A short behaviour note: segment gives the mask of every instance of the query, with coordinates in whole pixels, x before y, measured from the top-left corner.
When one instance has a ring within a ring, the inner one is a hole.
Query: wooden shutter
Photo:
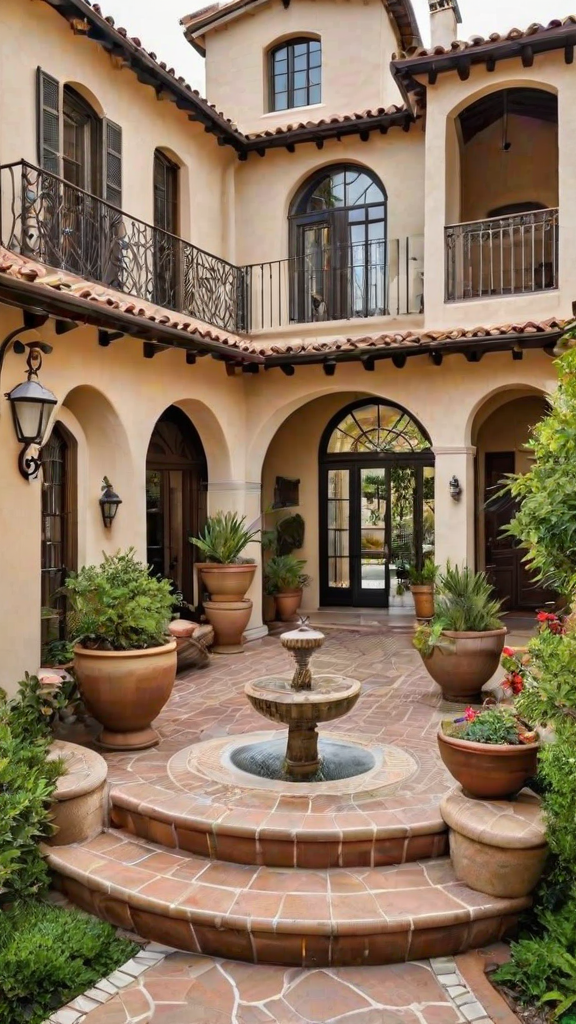
[[[122,128],[110,120],[104,119],[103,124],[103,197],[106,201],[117,207],[122,207]]]
[[[38,67],[37,72],[37,119],[38,163],[42,168],[56,175],[60,174],[60,93],[58,81]]]

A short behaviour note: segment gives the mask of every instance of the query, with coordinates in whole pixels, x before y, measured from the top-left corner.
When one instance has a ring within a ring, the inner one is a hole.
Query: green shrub
[[[101,565],[84,567],[66,580],[66,591],[76,614],[75,636],[84,647],[118,651],[151,648],[166,644],[168,625],[171,620],[174,601],[169,580],[151,576],[146,565],[135,560],[134,548],[105,557]]]
[[[448,563],[444,572],[439,575],[435,590],[435,614],[431,621],[418,627],[414,635],[413,645],[424,658],[429,657],[436,646],[450,646],[450,641],[442,637],[443,631],[462,632],[485,632],[502,628],[500,601],[494,598],[494,590],[484,572],[475,572],[468,567],[459,568]]]
[[[97,919],[79,912],[58,908],[39,901],[28,900],[14,905],[0,915],[0,1024],[41,1024],[53,1011],[80,994],[129,959],[136,949],[135,945],[117,937],[113,928]]]
[[[310,584],[310,577],[303,572],[306,561],[297,559],[292,555],[277,555],[271,557],[266,565],[264,573],[266,592],[273,595],[282,592],[298,590]]]
[[[460,734],[461,738],[473,742],[488,744],[507,744],[516,745],[520,743],[517,721],[512,710],[505,707],[494,707],[483,710],[468,722]]]
[[[190,542],[200,550],[208,562],[220,564],[237,564],[242,561],[241,554],[249,543],[255,540],[261,530],[246,526],[246,516],[241,517],[236,513],[219,511],[215,515],[208,518],[203,534],[197,538],[190,538]]]
[[[429,585],[434,585],[439,573],[439,568],[430,557],[424,561],[422,568],[415,566],[410,566],[408,570],[409,579],[412,586]]]

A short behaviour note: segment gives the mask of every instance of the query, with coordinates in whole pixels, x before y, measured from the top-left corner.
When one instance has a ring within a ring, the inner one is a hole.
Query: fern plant
[[[189,541],[200,550],[208,562],[226,565],[254,560],[241,559],[242,553],[249,543],[255,541],[260,531],[260,527],[246,526],[246,517],[233,512],[224,513],[219,510],[215,515],[208,518],[203,533],[200,537],[191,537]]]

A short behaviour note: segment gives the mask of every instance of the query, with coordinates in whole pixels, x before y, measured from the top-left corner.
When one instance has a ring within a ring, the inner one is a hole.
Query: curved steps
[[[144,937],[196,953],[255,962],[311,967],[393,963],[455,953],[499,940],[514,929],[519,913],[530,904],[530,898],[502,899],[479,894],[456,881],[448,857],[387,867],[332,868],[328,870],[284,869],[217,861],[181,851],[171,852],[141,838],[114,829],[82,845],[44,849],[58,885],[74,902],[112,923],[136,931]]]
[[[212,800],[208,793],[196,795],[170,791],[147,783],[118,786],[110,792],[110,820],[112,824],[146,840],[205,857],[242,864],[275,867],[319,869],[353,867],[378,867],[440,857],[448,852],[448,833],[436,801],[405,808],[387,808],[380,799],[354,804],[338,795],[316,797],[314,802],[305,797],[287,796],[271,802],[269,794],[243,793],[244,806]]]

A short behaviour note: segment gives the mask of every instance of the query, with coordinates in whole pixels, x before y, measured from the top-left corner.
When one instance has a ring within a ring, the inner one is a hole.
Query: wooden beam
[[[527,45],[522,48],[521,55],[521,59],[523,67],[528,68],[532,68],[534,61],[534,54],[531,46]]]
[[[564,60],[567,65],[571,65],[574,60],[574,44],[575,43],[571,42],[566,44],[564,52]]]
[[[458,76],[461,81],[467,81],[470,76],[470,72],[471,64],[470,59],[467,59],[458,64],[457,69]]]
[[[494,57],[489,57],[486,62],[486,70],[489,72],[494,72],[496,67],[496,61]]]
[[[195,365],[197,357],[196,353],[191,351],[186,351],[186,365]]]
[[[78,324],[72,320],[57,319],[55,323],[55,331],[56,335],[63,335],[69,332],[78,328]]]
[[[289,377],[294,376],[295,372],[295,367],[290,364],[282,364],[280,368],[285,375]]]
[[[124,333],[120,331],[112,332],[100,329],[98,331],[98,345],[101,347],[108,347],[111,343],[124,337]]]
[[[364,370],[371,372],[375,370],[375,359],[373,355],[364,355],[360,357]]]
[[[392,355],[392,360],[393,364],[396,368],[401,369],[405,367],[407,358],[406,355],[402,353]]]
[[[465,356],[466,360],[470,363],[479,363],[484,355],[483,351],[475,349],[465,351]]]
[[[433,351],[428,354],[433,365],[438,367],[442,365],[443,359],[443,354],[437,351]]]
[[[151,359],[161,352],[168,350],[169,346],[153,343],[155,342],[143,341],[143,355],[145,359]]]
[[[326,376],[334,376],[336,371],[336,361],[331,359],[326,359],[323,364],[323,369]]]
[[[436,84],[438,76],[438,72],[434,69],[429,71],[428,76],[428,84],[432,86]]]

